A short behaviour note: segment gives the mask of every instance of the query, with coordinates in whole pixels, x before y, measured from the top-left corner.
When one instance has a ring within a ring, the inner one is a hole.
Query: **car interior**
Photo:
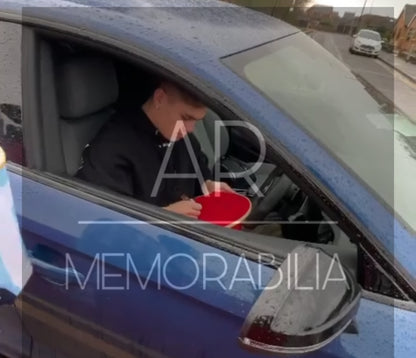
[[[41,101],[44,136],[43,150],[45,154],[44,171],[67,178],[72,178],[79,168],[83,149],[94,137],[102,126],[117,111],[134,103],[142,103],[150,95],[149,88],[154,78],[153,74],[123,59],[62,39],[44,39],[39,42],[39,84],[42,91]],[[258,171],[250,175],[249,179],[257,185],[264,197],[257,197],[246,179],[231,175],[226,181],[238,192],[250,197],[253,209],[243,230],[263,235],[271,239],[282,238],[335,247],[354,273],[357,269],[357,247],[337,225],[330,222],[329,218],[314,201],[299,188],[269,157],[266,152],[266,159]],[[222,118],[210,108],[204,120],[198,122],[194,135],[199,141],[212,169],[216,162],[221,164],[221,171],[230,173],[243,171],[251,167],[258,157],[259,148],[247,130],[235,127],[229,129],[225,126],[220,126],[220,153],[214,154],[215,121],[227,122],[227,118]]]

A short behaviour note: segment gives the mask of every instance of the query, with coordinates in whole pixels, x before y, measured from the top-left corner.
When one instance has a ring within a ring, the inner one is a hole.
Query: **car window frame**
[[[41,19],[22,19],[14,14],[8,14],[0,11],[0,20],[16,22],[37,32],[53,34],[86,44],[92,48],[104,49],[107,53],[131,60],[141,66],[145,66],[150,70],[161,73],[179,82],[188,90],[202,93],[208,98],[207,104],[219,114],[225,118],[236,119],[251,123],[254,119],[250,118],[235,104],[230,100],[222,101],[226,96],[216,92],[213,88],[203,84],[195,77],[154,54],[132,45],[126,44],[99,34],[83,33],[59,24],[52,24]],[[412,300],[416,300],[416,285],[403,267],[394,262],[394,258],[385,251],[374,237],[323,184],[313,177],[293,155],[280,145],[272,141],[266,131],[265,137],[273,151],[274,160],[303,191],[318,201],[322,209],[332,218],[338,221],[341,229],[360,246],[366,249],[379,265],[385,269],[399,286],[406,292]],[[16,166],[10,167],[11,171],[18,172],[24,176],[82,198],[94,199],[93,193],[102,195],[99,200],[101,204],[130,215],[140,217],[151,215],[154,219],[159,215],[150,204],[138,202],[134,203],[126,198],[121,198],[103,190],[97,191],[89,185],[84,185],[80,183],[34,170]],[[250,247],[246,244],[238,247],[239,252],[235,252],[238,242],[233,240],[229,243],[230,235],[224,235],[223,228],[209,226],[195,225],[192,229],[183,225],[170,226],[174,231],[191,238],[225,250],[231,250],[238,254],[245,253],[247,257],[255,260],[259,252],[257,248]],[[163,213],[165,219],[178,219],[174,214]],[[256,127],[262,128],[260,123],[255,122]]]

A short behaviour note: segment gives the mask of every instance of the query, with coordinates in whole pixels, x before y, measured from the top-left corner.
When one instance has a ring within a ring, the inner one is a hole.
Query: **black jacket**
[[[171,144],[161,136],[143,111],[139,111],[118,114],[106,124],[102,128],[92,142],[83,150],[83,163],[76,175],[79,178],[146,202],[160,206],[164,206],[180,200],[185,196],[190,198],[201,194],[200,184],[197,178],[163,178],[155,196],[151,196],[165,155],[170,155],[165,174],[196,173],[184,138]],[[210,179],[211,175],[207,163],[207,159],[195,137],[191,134],[187,136],[193,150],[204,180]]]

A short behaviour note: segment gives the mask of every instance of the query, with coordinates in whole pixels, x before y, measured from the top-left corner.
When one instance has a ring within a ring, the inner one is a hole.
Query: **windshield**
[[[375,32],[362,30],[358,33],[358,37],[369,39],[377,41],[381,41],[381,39],[380,34]]]
[[[393,104],[385,102],[378,92],[358,79],[348,68],[319,45],[303,34],[297,34],[229,57],[223,60],[230,67],[262,92],[282,110],[307,130],[351,171],[370,187],[398,216],[416,230],[415,210],[416,196],[416,125],[408,119],[393,113]]]

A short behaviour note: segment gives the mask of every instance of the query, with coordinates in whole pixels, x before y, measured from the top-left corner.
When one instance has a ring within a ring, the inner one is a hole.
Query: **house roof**
[[[414,20],[416,23],[415,18],[416,20],[416,13],[410,21],[408,25],[410,27]]]
[[[412,5],[406,4],[403,11],[404,11],[405,21],[406,26],[408,26],[413,19],[413,18],[416,13],[416,5]]]

